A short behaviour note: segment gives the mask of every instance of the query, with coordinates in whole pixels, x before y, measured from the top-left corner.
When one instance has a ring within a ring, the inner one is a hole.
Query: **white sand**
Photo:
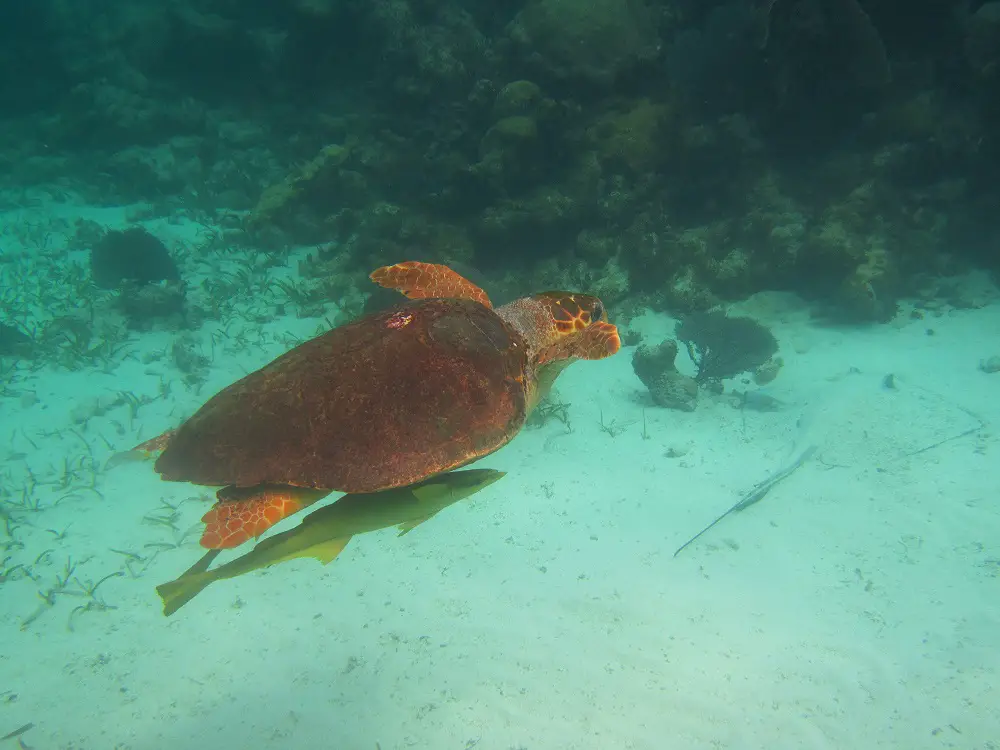
[[[388,531],[357,537],[333,565],[301,560],[212,586],[172,617],[164,619],[153,586],[183,572],[200,554],[195,543],[159,553],[141,577],[114,577],[99,589],[110,610],[70,614],[85,599],[62,596],[23,631],[21,625],[71,556],[79,579],[94,581],[123,566],[111,547],[149,553],[142,545],[170,540],[170,532],[142,522],[161,502],[200,498],[180,505],[185,529],[207,509],[205,488],[161,483],[147,464],[127,464],[99,474],[96,494],[48,484],[35,489],[44,509],[26,515],[9,563],[34,561],[39,581],[13,577],[0,586],[0,734],[34,721],[24,740],[31,748],[256,748],[577,750],[615,748],[982,748],[1000,745],[1000,468],[994,425],[1000,418],[1000,376],[977,371],[979,358],[1000,352],[1000,305],[857,331],[812,326],[798,303],[780,295],[764,295],[743,305],[775,327],[787,365],[768,392],[788,403],[779,413],[742,412],[706,397],[691,415],[648,407],[626,351],[606,362],[574,364],[556,388],[570,407],[572,433],[555,422],[526,432],[481,465],[508,470],[508,477],[400,539]],[[202,394],[185,389],[169,363],[128,363],[112,374],[38,372],[16,386],[39,399],[23,409],[17,396],[0,402],[8,456],[3,471],[16,500],[29,465],[41,484],[62,476],[63,459],[87,455],[79,438],[67,430],[74,407],[121,390],[154,396],[161,376],[176,381],[171,397],[142,407],[132,425],[122,405],[78,428],[101,464],[116,449],[166,429],[220,387],[283,349],[273,337],[239,355],[218,356]],[[674,559],[675,548],[813,441],[820,452],[757,505],[726,520]],[[966,409],[990,423],[986,429],[914,456],[905,455],[976,425]],[[671,329],[667,319],[651,315],[635,324],[653,339]],[[134,338],[139,353],[167,345],[165,333]],[[599,412],[625,429],[614,438],[599,428]],[[311,334],[319,320],[274,324]],[[888,372],[896,373],[897,390],[881,387]]]

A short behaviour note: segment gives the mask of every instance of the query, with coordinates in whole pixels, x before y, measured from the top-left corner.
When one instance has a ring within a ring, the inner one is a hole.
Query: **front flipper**
[[[206,526],[200,542],[202,546],[211,549],[227,549],[235,547],[252,538],[256,538],[273,525],[328,495],[330,491],[277,485],[260,485],[247,488],[227,487],[217,492],[218,502],[202,519]]]
[[[485,291],[448,267],[440,264],[434,264],[415,261],[409,261],[375,269],[370,276],[371,280],[383,287],[397,290],[410,299],[437,298],[449,298],[466,299],[478,302],[487,307],[493,307]]]

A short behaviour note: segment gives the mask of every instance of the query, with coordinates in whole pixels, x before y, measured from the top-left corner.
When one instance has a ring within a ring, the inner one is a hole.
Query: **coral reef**
[[[981,77],[1000,77],[1000,2],[994,0],[983,4],[973,12],[966,22],[964,45],[964,50],[969,64]]]
[[[329,198],[332,184],[340,177],[339,169],[351,154],[348,147],[332,144],[323,147],[315,157],[287,176],[280,182],[264,190],[251,213],[250,220],[254,225],[264,225],[270,223],[279,223],[293,213],[296,202],[304,200],[318,200],[321,196]]]
[[[633,354],[632,363],[636,375],[649,391],[654,403],[658,406],[684,411],[695,411],[699,394],[697,381],[680,373],[675,366],[675,361],[678,351],[678,343],[670,338],[655,346],[639,345]]]
[[[642,0],[594,0],[584,3],[573,0],[529,0],[508,27],[508,33],[524,63],[556,78],[569,78],[610,85],[625,71],[655,57],[659,43],[651,12]]]
[[[777,342],[770,330],[753,319],[744,317],[731,317],[722,312],[711,311],[693,313],[684,317],[677,328],[676,336],[687,346],[692,359],[698,369],[696,380],[701,382],[732,377],[760,367],[774,356],[778,348]]]
[[[147,202],[146,217],[185,217],[206,223],[227,222],[240,241],[271,253],[313,244],[349,275],[404,256],[474,264],[500,286],[529,288],[531,278],[585,279],[613,290],[615,302],[690,313],[764,289],[794,289],[836,319],[868,323],[888,320],[928,274],[961,272],[972,266],[997,268],[995,207],[1000,199],[1000,3],[933,3],[916,14],[900,0],[592,0],[505,0],[499,3],[414,0],[297,0],[281,3],[180,0],[169,5],[114,0],[104,3],[7,4],[0,13],[4,142],[0,185],[22,193],[32,186],[104,206]]]

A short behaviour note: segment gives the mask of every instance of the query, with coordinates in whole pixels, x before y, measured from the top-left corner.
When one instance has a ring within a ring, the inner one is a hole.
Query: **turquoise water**
[[[1000,227],[1000,3],[878,0],[0,0],[0,750],[997,750],[1000,746]],[[373,269],[409,260],[446,265],[460,275],[413,304],[371,280]]]

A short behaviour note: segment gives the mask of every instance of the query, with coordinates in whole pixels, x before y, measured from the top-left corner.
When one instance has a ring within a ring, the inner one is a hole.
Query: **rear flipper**
[[[201,518],[206,525],[200,544],[210,549],[226,549],[233,548],[252,538],[256,538],[278,522],[312,504],[329,494],[329,490],[320,490],[279,485],[260,485],[248,488],[226,487],[217,493],[219,503]]]
[[[131,449],[114,453],[105,464],[105,470],[110,470],[122,464],[138,461],[152,460],[158,457],[166,447],[176,430],[170,430],[158,436],[144,442]]]
[[[135,447],[131,450],[150,458],[158,456],[167,446],[170,440],[176,432],[176,430],[169,430]]]

